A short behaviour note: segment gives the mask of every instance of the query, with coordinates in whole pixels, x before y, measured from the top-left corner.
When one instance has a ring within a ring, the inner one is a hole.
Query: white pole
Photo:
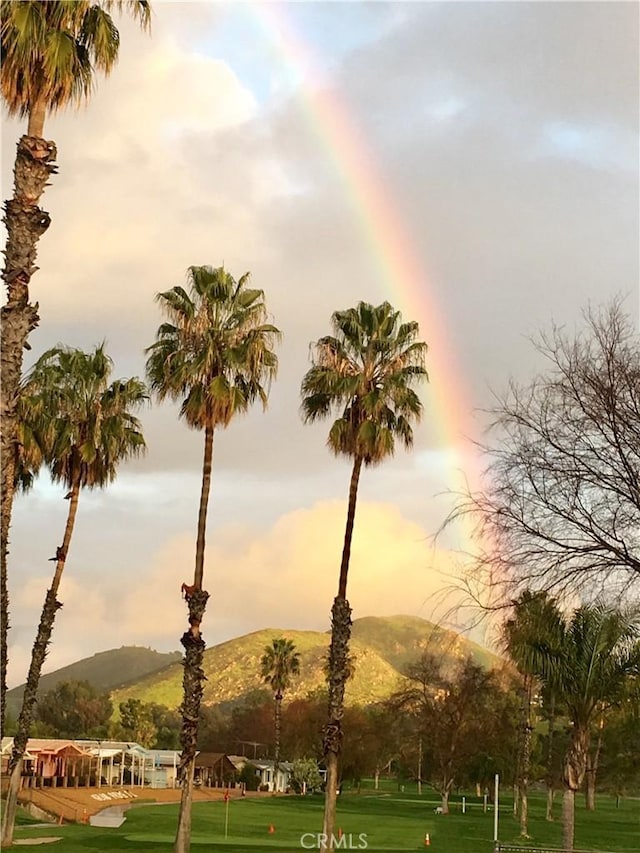
[[[464,795],[462,798],[462,813],[465,814],[466,814],[466,798]]]
[[[499,795],[499,775],[495,774],[494,806],[494,842],[498,843],[498,827],[499,805],[498,799]]]

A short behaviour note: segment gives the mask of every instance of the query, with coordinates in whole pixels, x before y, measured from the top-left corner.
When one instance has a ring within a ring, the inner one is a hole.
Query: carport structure
[[[81,782],[88,785],[92,767],[92,757],[88,751],[71,740],[29,738],[23,760],[23,784],[36,786],[45,785],[56,787],[78,786]],[[3,767],[9,759],[13,744],[13,738],[4,738],[2,744]]]

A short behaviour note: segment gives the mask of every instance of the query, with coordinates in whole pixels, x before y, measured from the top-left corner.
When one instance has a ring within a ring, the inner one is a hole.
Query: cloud
[[[260,194],[268,180],[269,170],[227,170],[227,186],[213,185],[204,176],[217,168],[215,136],[247,122],[255,112],[255,99],[225,62],[183,48],[161,24],[150,41],[129,31],[118,66],[109,79],[100,81],[89,105],[78,113],[70,111],[51,117],[45,131],[57,141],[60,171],[43,199],[52,216],[52,227],[39,246],[39,261],[45,273],[33,279],[33,289],[48,323],[73,320],[110,328],[139,319],[142,313],[151,317],[154,292],[180,282],[189,263],[220,262],[236,255],[252,231],[258,243],[258,229],[251,203],[254,192]],[[171,280],[167,281],[166,252],[172,252]],[[195,139],[206,139],[207,154],[203,157]],[[10,155],[3,159],[10,166]]]
[[[308,366],[308,343],[328,332],[331,312],[358,302],[390,300],[424,328],[436,329],[455,358],[438,365],[428,335],[430,385],[424,389],[425,418],[416,432],[415,449],[362,476],[360,519],[369,519],[367,507],[395,506],[365,525],[370,537],[355,547],[351,595],[357,613],[387,603],[395,610],[418,606],[430,594],[435,568],[449,565],[425,540],[440,526],[451,500],[442,494],[468,471],[461,436],[479,439],[486,415],[470,416],[475,406],[484,408],[510,375],[527,381],[540,366],[527,337],[554,320],[572,329],[588,300],[598,304],[616,292],[631,292],[629,312],[637,311],[638,160],[628,154],[638,133],[637,8],[634,4],[354,4],[284,4],[278,7],[301,41],[310,41],[328,100],[344,109],[389,205],[385,220],[405,236],[418,270],[413,294],[386,273],[378,250],[385,233],[366,233],[354,209],[354,187],[342,172],[340,144],[330,146],[309,92],[278,84],[289,70],[273,32],[245,28],[242,11],[208,3],[158,3],[151,38],[124,24],[121,61],[109,79],[100,81],[88,108],[51,117],[46,133],[58,143],[60,170],[43,197],[53,223],[40,242],[32,292],[40,304],[41,325],[31,338],[33,357],[57,341],[88,348],[105,338],[119,376],[144,373],[144,354],[161,320],[153,294],[182,282],[189,264],[222,263],[236,276],[250,269],[284,335],[279,379],[273,386],[268,413],[253,411],[216,437],[208,567],[212,596],[208,642],[293,615],[325,628],[337,578],[349,465],[327,455],[327,424],[303,427],[298,413],[300,380]],[[65,628],[70,606],[61,613],[50,655],[78,657],[86,651],[86,636],[106,647],[132,640],[176,645],[185,616],[177,591],[191,571],[203,438],[179,422],[176,407],[164,404],[142,414],[149,452],[103,494],[83,495],[68,571],[85,595],[74,634]],[[10,570],[13,605],[59,544],[66,506],[60,494],[39,492],[17,501],[13,519]],[[27,659],[38,607],[12,612],[14,659]],[[10,187],[14,143],[23,126],[7,121],[4,130],[3,184]],[[444,442],[437,432],[447,413],[437,407],[450,395],[459,402]]]
[[[264,627],[328,630],[330,623],[330,611],[337,588],[347,506],[341,501],[324,501],[305,509],[298,509],[284,515],[262,533],[246,522],[230,523],[209,537],[205,568],[205,586],[211,595],[202,630],[209,645]],[[186,626],[186,609],[180,593],[181,582],[192,582],[195,537],[185,533],[162,543],[146,566],[115,577],[108,574],[64,576],[59,599],[65,603],[57,618],[47,670],[51,670],[98,651],[127,644],[151,646],[163,651],[177,648]],[[351,558],[348,593],[354,616],[410,614],[436,620],[448,613],[451,555],[433,548],[423,527],[407,519],[393,504],[361,502],[358,506]],[[22,680],[28,660],[28,623],[35,624],[48,582],[44,576],[29,580],[15,597],[13,607],[22,626],[20,644],[14,633],[10,654],[12,684]]]

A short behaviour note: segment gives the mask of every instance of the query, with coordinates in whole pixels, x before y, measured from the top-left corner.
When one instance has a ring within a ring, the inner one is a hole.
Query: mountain
[[[425,651],[430,651],[439,653],[450,659],[458,659],[471,655],[475,662],[487,668],[494,666],[497,660],[496,655],[452,630],[442,628],[426,620],[412,616],[396,616],[392,617],[363,617],[354,621],[352,629],[352,637],[378,653],[383,659],[400,672],[404,672],[407,665],[417,661]]]
[[[160,653],[147,647],[129,646],[98,653],[52,672],[44,675],[40,678],[39,696],[55,688],[58,683],[71,680],[88,681],[97,688],[104,691],[109,691],[122,686],[131,681],[136,681],[144,676],[165,668],[181,658],[181,652]],[[25,684],[7,691],[7,711],[15,718],[20,710]]]
[[[450,661],[469,655],[484,666],[493,666],[500,660],[487,650],[457,634],[416,617],[395,616],[391,617],[365,617],[354,621],[351,648],[355,669],[354,677],[347,683],[345,701],[349,704],[368,704],[385,698],[401,686],[405,665],[418,660],[423,652],[429,650]],[[287,695],[289,699],[305,696],[324,687],[325,681],[323,665],[329,642],[329,633],[278,629],[264,629],[225,642],[206,650],[203,663],[205,676],[203,703],[207,705],[233,702],[262,687],[259,676],[260,662],[265,647],[275,638],[283,636],[293,641],[300,656],[300,677],[295,679]],[[174,663],[160,671],[146,675],[112,692],[113,705],[132,697],[177,709],[182,699],[182,665]]]
[[[418,660],[423,652],[430,650],[449,662],[468,655],[487,668],[495,665],[499,659],[489,651],[453,631],[441,628],[426,620],[410,616],[364,617],[353,621],[351,651],[355,668],[354,676],[347,684],[345,700],[349,704],[368,704],[385,698],[401,686],[406,665]],[[203,666],[206,677],[203,701],[207,705],[236,703],[257,689],[266,689],[259,678],[260,662],[264,649],[274,638],[285,636],[293,641],[300,656],[300,675],[287,693],[287,698],[299,698],[325,687],[324,664],[330,638],[329,633],[268,628],[241,636],[212,647],[205,652]],[[118,649],[101,652],[43,676],[40,682],[39,696],[51,690],[60,682],[70,680],[85,680],[102,690],[110,692],[115,706],[130,697],[178,708],[182,698],[182,668],[180,651],[163,654],[145,647],[125,646]],[[7,692],[7,710],[14,718],[18,714],[24,689],[22,685]]]

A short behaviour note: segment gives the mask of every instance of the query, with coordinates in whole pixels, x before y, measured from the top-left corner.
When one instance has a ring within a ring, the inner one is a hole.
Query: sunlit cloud
[[[211,595],[203,628],[209,646],[260,627],[328,630],[333,599],[336,594],[347,506],[341,501],[329,501],[287,513],[262,533],[246,522],[226,525],[209,538],[205,569],[205,586]],[[60,597],[65,604],[57,619],[54,644],[46,668],[50,670],[73,661],[78,655],[78,636],[86,636],[98,650],[125,645],[149,645],[163,651],[179,647],[179,639],[186,626],[186,608],[181,596],[181,584],[193,582],[194,536],[186,533],[160,545],[147,565],[116,578],[107,573],[64,577]],[[395,505],[362,502],[358,507],[352,550],[348,594],[355,618],[362,616],[408,614],[435,621],[446,617],[450,624],[452,556],[434,548],[422,526],[405,518]],[[47,586],[47,577],[33,578],[23,587],[13,603],[24,624],[35,623]],[[13,645],[10,653],[12,682],[19,680],[27,658],[25,647]]]

